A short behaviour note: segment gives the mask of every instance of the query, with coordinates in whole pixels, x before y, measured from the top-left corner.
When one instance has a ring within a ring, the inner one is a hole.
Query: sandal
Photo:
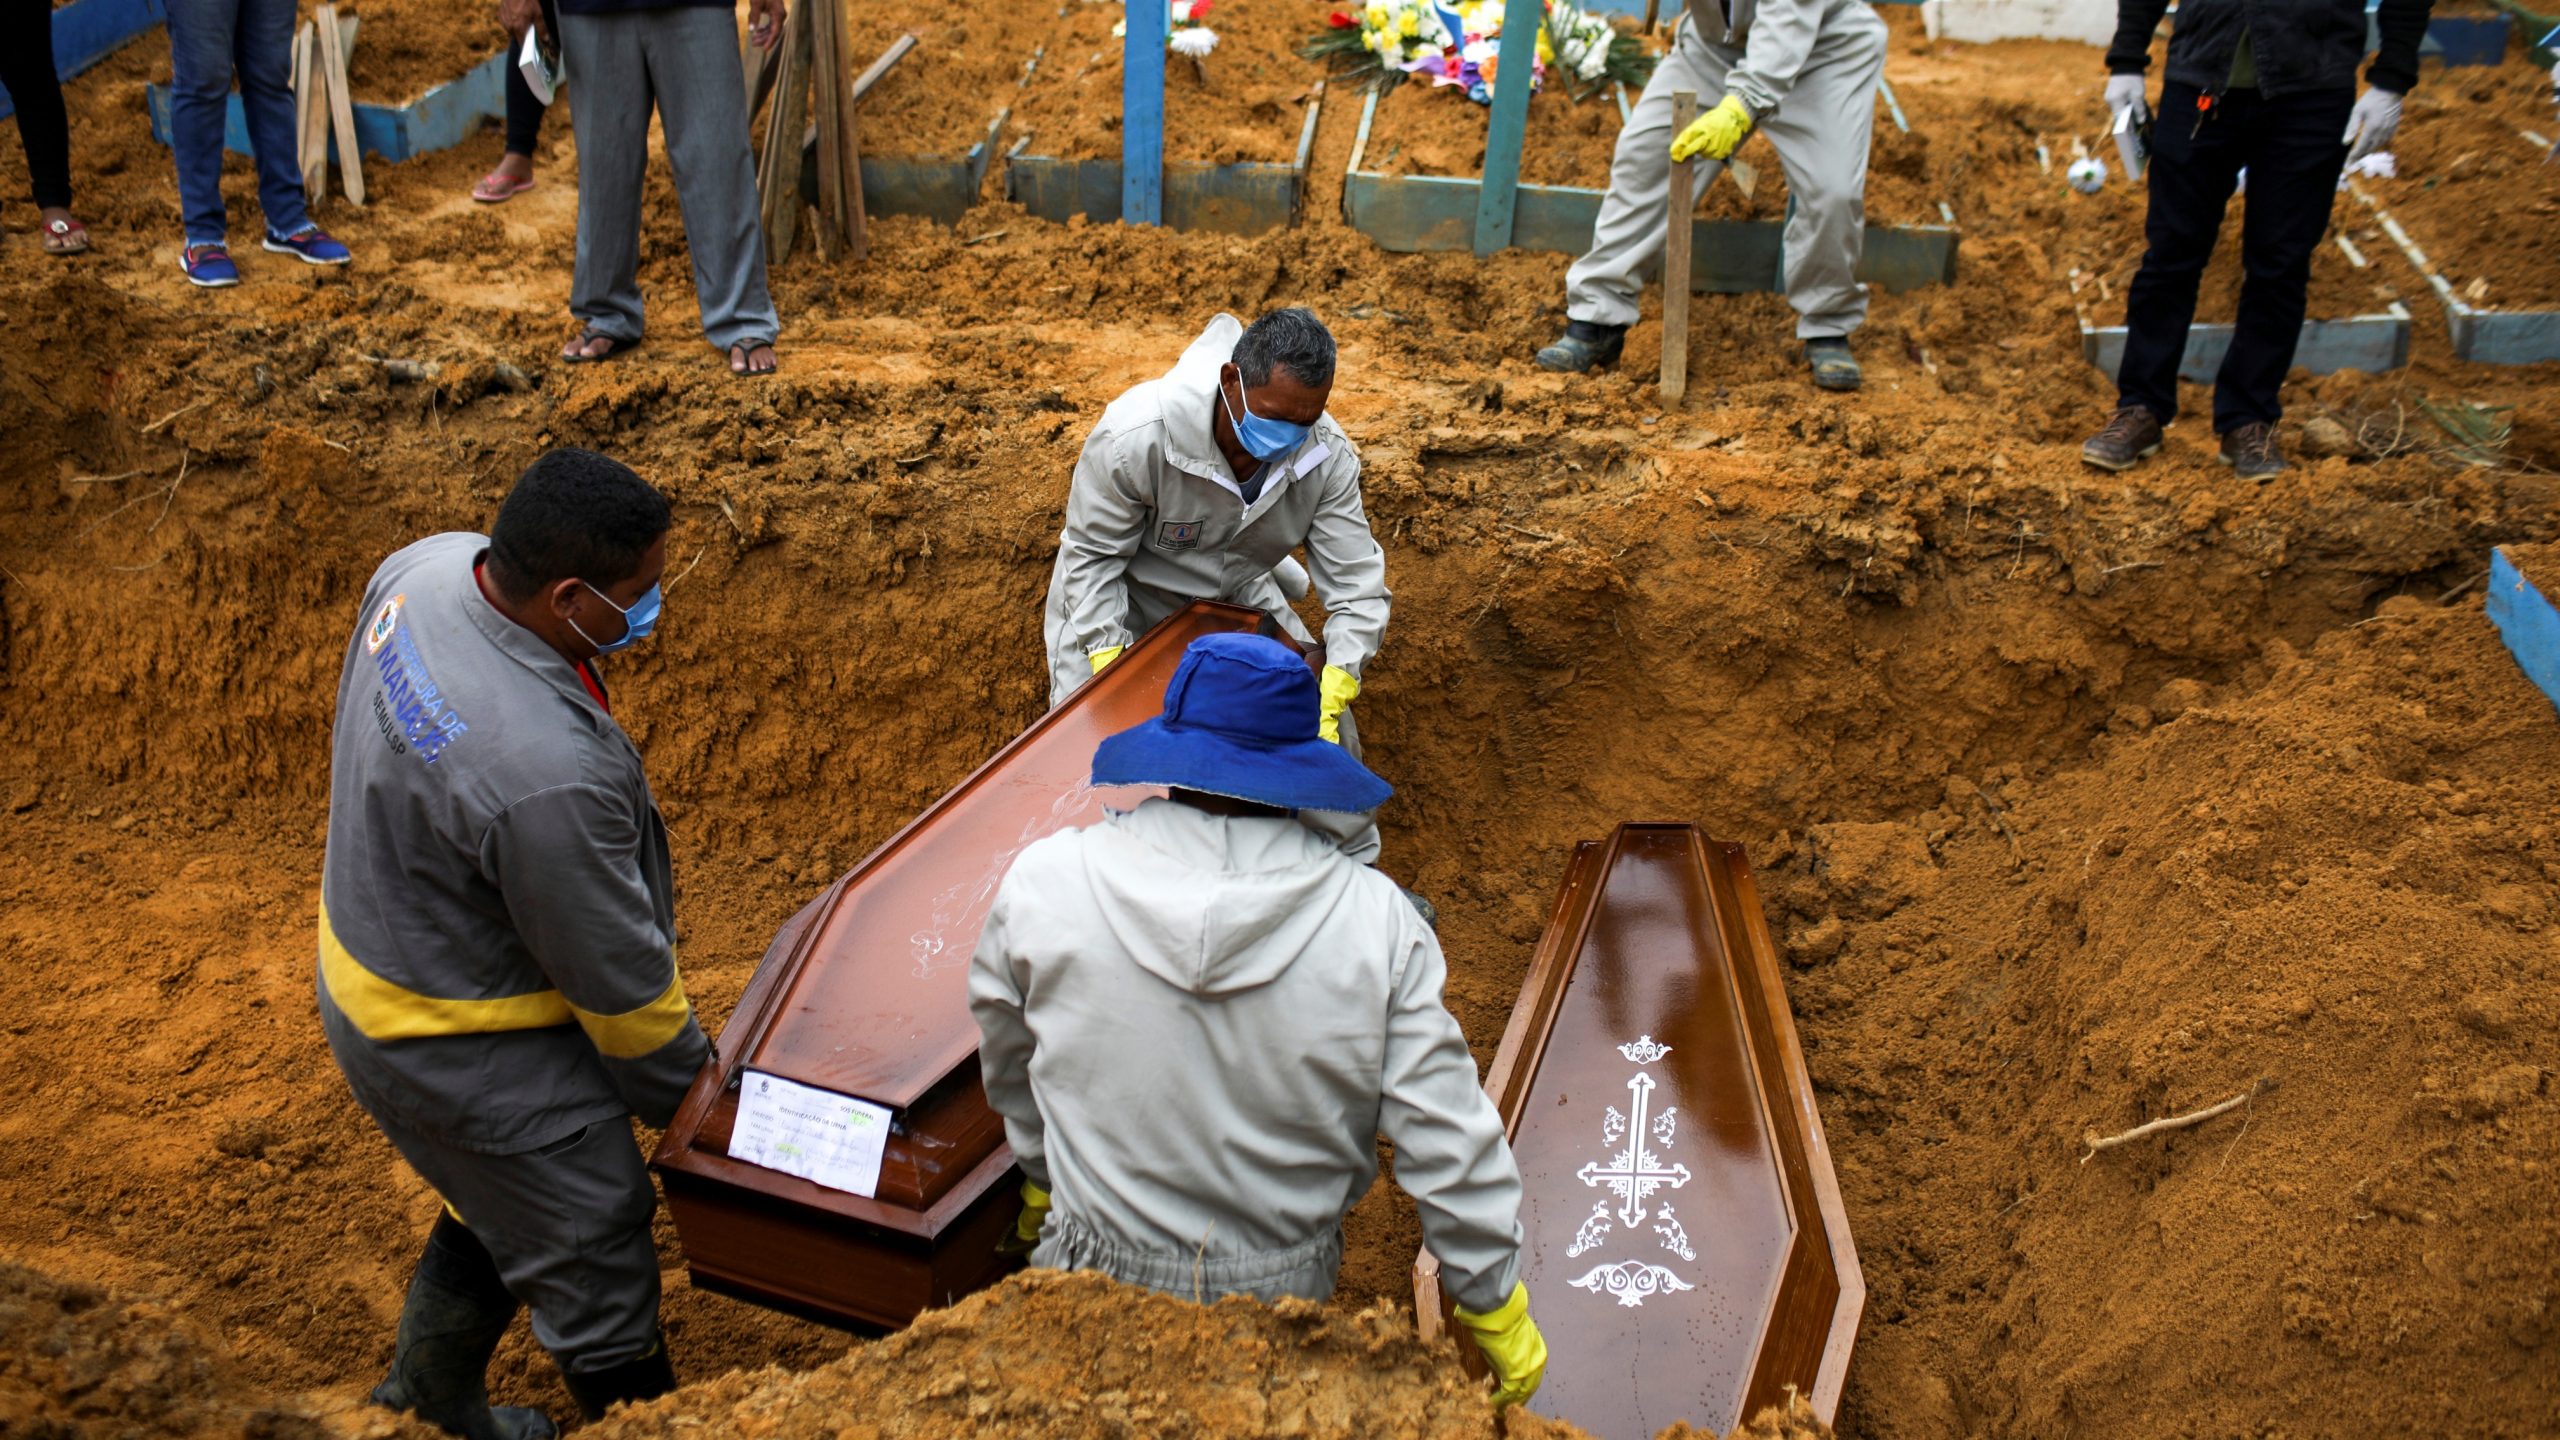
[[[473,200],[485,204],[502,203],[533,188],[535,181],[530,177],[518,177],[494,170],[480,178],[469,193]]]
[[[573,348],[562,352],[562,361],[572,364],[590,364],[616,358],[637,347],[641,342],[636,339],[627,340],[590,327],[573,344]],[[608,348],[599,353],[586,353],[586,347],[599,340],[606,341]]]
[[[43,224],[41,231],[43,248],[47,254],[63,257],[84,253],[90,249],[90,239],[85,225],[75,220],[53,220]]]
[[[771,375],[778,369],[778,355],[772,363],[759,368],[753,367],[751,353],[758,349],[772,350],[775,344],[771,339],[751,338],[734,343],[728,348],[732,374],[739,378],[753,378]]]

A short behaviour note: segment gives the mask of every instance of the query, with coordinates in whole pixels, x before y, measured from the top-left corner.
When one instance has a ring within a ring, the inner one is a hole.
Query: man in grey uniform
[[[1768,134],[1788,181],[1791,203],[1783,238],[1784,282],[1816,386],[1854,391],[1863,378],[1845,340],[1865,319],[1868,296],[1854,277],[1863,247],[1864,196],[1875,101],[1887,44],[1887,29],[1866,0],[1701,0],[1682,15],[1671,52],[1658,64],[1619,137],[1591,249],[1568,269],[1567,333],[1536,354],[1540,367],[1577,372],[1617,360],[1647,277],[1658,271],[1666,237],[1671,159],[1706,158],[1696,184],[1701,194],[1754,127]],[[1705,109],[1686,131],[1672,135],[1673,94],[1692,91]]]
[[[1390,787],[1319,732],[1319,685],[1295,652],[1263,636],[1225,633],[1193,641],[1167,688],[1162,716],[1102,741],[1092,764],[1095,785],[1165,785],[1171,794],[1024,848],[1001,882],[970,965],[984,1087],[1026,1177],[1016,1236],[1042,1267],[1094,1270],[1182,1297],[1329,1298],[1343,1254],[1342,1218],[1374,1181],[1380,1132],[1395,1144],[1396,1170],[1459,1311],[1498,1378],[1497,1404],[1528,1398],[1547,1358],[1520,1275],[1522,1186],[1500,1116],[1482,1089],[1464,1036],[1441,1000],[1446,966],[1436,938],[1390,881],[1293,819],[1293,811],[1375,809]]]
[[[1304,547],[1307,574],[1326,609],[1321,689],[1323,737],[1360,753],[1347,707],[1359,692],[1362,669],[1381,644],[1391,607],[1383,555],[1364,514],[1355,449],[1325,409],[1336,371],[1333,337],[1310,311],[1293,307],[1267,313],[1246,329],[1231,315],[1219,314],[1165,376],[1129,389],[1108,407],[1088,438],[1074,473],[1043,623],[1055,706],[1148,629],[1194,599],[1221,600],[1262,610],[1270,632],[1306,647],[1314,640],[1290,607],[1283,581],[1298,572],[1289,552]],[[1374,862],[1379,849],[1375,822],[1367,816],[1310,814],[1301,818],[1337,837],[1356,860]]]
[[[594,659],[644,639],[656,621],[670,510],[660,494],[619,463],[583,450],[553,450],[520,476],[489,535],[438,534],[397,551],[372,576],[345,657],[334,733],[329,823],[319,921],[318,1006],[330,1048],[358,1101],[443,1202],[405,1299],[391,1372],[372,1397],[472,1440],[522,1440],[554,1432],[538,1411],[490,1407],[484,1370],[520,1302],[587,1415],[673,1388],[673,1371],[658,1328],[659,1271],[650,1231],[655,1195],[628,1121],[665,1125],[709,1051],[676,973],[669,843],[632,740],[615,722]]]

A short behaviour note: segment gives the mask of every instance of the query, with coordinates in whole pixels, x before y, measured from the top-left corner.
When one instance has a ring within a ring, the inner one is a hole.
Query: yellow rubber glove
[[[1320,736],[1327,741],[1340,744],[1339,720],[1348,705],[1358,694],[1361,687],[1358,679],[1345,670],[1328,664],[1323,671],[1320,682]]]
[[[1728,94],[1718,105],[1697,118],[1674,139],[1669,153],[1675,162],[1686,161],[1700,155],[1715,161],[1727,160],[1750,132],[1754,123],[1750,110],[1738,97]]]
[[[1001,1254],[1028,1256],[1037,1245],[1050,1209],[1050,1194],[1026,1178],[1020,1188],[1023,1207],[1013,1230],[998,1247]]]
[[[1109,646],[1089,652],[1088,657],[1093,673],[1097,674],[1123,652],[1125,646]]]
[[[1499,1383],[1490,1397],[1497,1410],[1532,1398],[1541,1385],[1548,1358],[1546,1343],[1529,1313],[1525,1282],[1517,1283],[1509,1298],[1494,1311],[1478,1314],[1458,1307],[1454,1318],[1473,1335]]]

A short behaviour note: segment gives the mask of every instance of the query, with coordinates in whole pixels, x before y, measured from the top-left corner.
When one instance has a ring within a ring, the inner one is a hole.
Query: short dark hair
[[[671,509],[665,497],[627,466],[594,451],[564,447],[544,453],[518,477],[492,527],[488,566],[491,579],[506,598],[522,602],[561,579],[576,578],[598,587],[615,586],[636,574],[648,549],[671,527]]]
[[[1249,325],[1230,355],[1247,387],[1266,384],[1275,365],[1285,369],[1303,385],[1320,389],[1330,384],[1335,374],[1336,348],[1332,335],[1309,308],[1291,307],[1268,312]]]

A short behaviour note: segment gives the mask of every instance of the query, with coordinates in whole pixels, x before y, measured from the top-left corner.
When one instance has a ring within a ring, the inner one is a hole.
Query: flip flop
[[[75,220],[57,220],[44,223],[41,229],[43,247],[48,254],[63,257],[84,253],[90,249],[90,242],[86,226]]]
[[[590,328],[583,332],[575,343],[582,348],[598,339],[606,341],[610,347],[600,354],[571,354],[564,350],[561,357],[565,364],[592,364],[616,358],[637,347],[641,342],[635,339],[629,340]]]
[[[732,375],[736,378],[760,378],[774,374],[778,368],[778,353],[773,364],[761,369],[737,367],[751,365],[750,356],[758,348],[775,349],[774,341],[762,338],[751,338],[733,344],[728,350]]]
[[[535,183],[530,177],[520,178],[493,170],[479,180],[470,191],[471,198],[478,202],[488,204],[502,203],[533,188]]]

